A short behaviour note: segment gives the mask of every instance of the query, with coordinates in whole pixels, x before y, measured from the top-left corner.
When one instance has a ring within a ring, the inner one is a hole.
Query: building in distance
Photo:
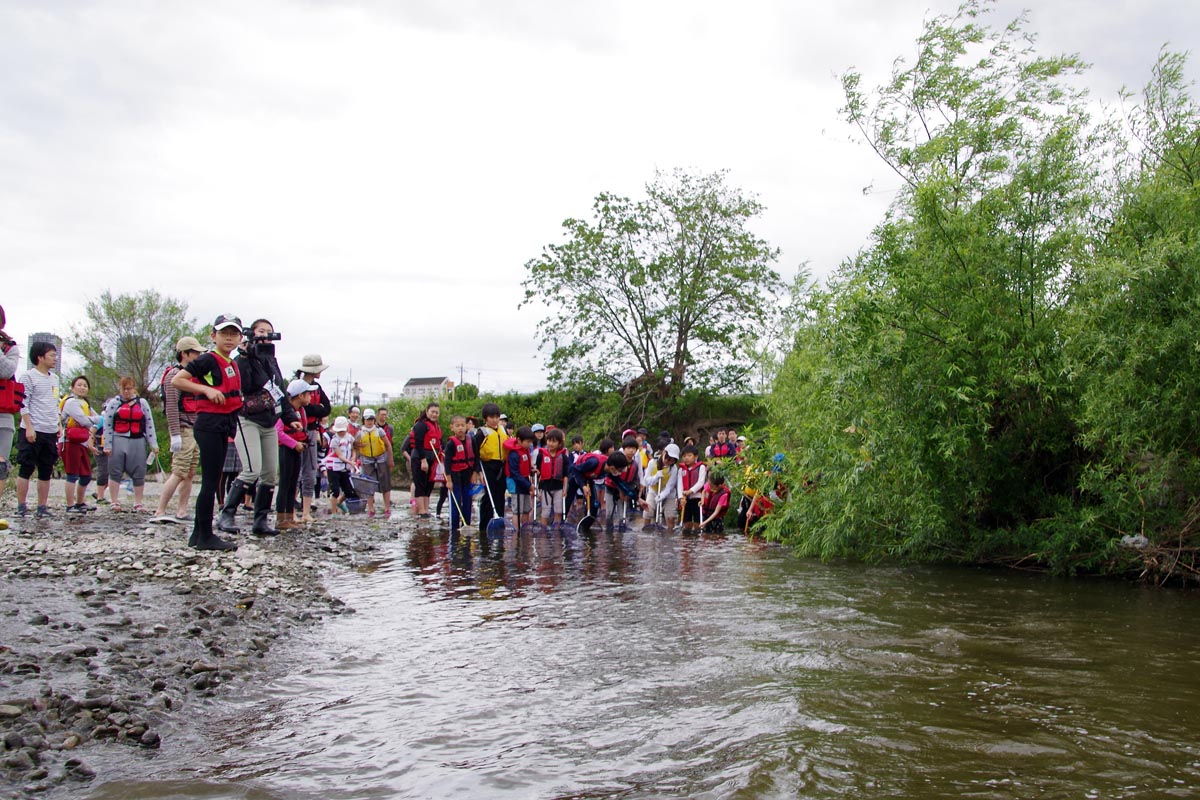
[[[455,386],[454,382],[444,377],[430,377],[412,378],[407,381],[403,388],[403,396],[407,399],[435,399],[453,395],[453,391]]]

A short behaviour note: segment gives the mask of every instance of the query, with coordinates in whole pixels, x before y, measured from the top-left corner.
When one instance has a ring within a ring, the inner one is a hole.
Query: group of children
[[[685,529],[696,528],[709,532],[722,532],[731,506],[731,493],[724,474],[741,464],[742,442],[726,428],[715,435],[707,464],[694,442],[687,438],[681,447],[666,431],[651,445],[646,429],[626,429],[618,442],[606,437],[593,452],[586,450],[582,436],[572,436],[569,444],[562,430],[537,423],[508,432],[507,418],[493,402],[483,405],[480,420],[455,414],[449,422],[449,435],[442,442],[436,403],[431,403],[422,414],[413,451],[414,497],[427,496],[431,486],[444,479],[451,500],[450,525],[452,532],[472,523],[475,501],[478,494],[478,526],[482,534],[491,520],[511,510],[518,525],[536,521],[550,526],[573,518],[590,517],[602,521],[607,531],[634,525],[637,520],[673,529],[680,520]],[[752,524],[767,511],[765,503],[755,501],[761,492],[746,490],[739,524]],[[437,458],[427,457],[432,448]]]

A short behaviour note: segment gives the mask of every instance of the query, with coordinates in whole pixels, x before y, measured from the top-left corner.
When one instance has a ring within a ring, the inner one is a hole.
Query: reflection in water
[[[777,548],[740,538],[623,533],[509,535],[502,543],[423,531],[401,538],[392,557],[336,579],[330,589],[357,609],[291,646],[298,667],[293,674],[234,699],[192,738],[174,737],[159,756],[164,782],[126,781],[112,797],[202,796],[215,783],[232,782],[229,796],[326,797],[980,797],[985,798],[1194,796],[1199,789],[1200,641],[1192,597],[1119,585],[1053,581],[978,571],[827,565],[793,559]]]

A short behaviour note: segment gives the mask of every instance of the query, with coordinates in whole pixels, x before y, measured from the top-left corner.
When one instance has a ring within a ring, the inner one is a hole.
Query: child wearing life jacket
[[[450,426],[451,436],[446,439],[442,461],[449,483],[452,496],[450,515],[450,529],[452,534],[457,533],[463,525],[471,525],[472,503],[471,488],[478,465],[473,443],[468,433],[467,419],[461,415],[456,415],[451,418]]]
[[[296,496],[304,454],[312,444],[309,437],[306,408],[316,388],[302,379],[294,379],[288,383],[286,391],[289,403],[295,411],[301,424],[300,428],[286,427],[281,416],[276,422],[276,431],[279,443],[278,461],[279,465],[279,482],[275,499],[276,521],[275,527],[278,531],[299,528],[299,521],[296,517]]]
[[[566,510],[569,515],[574,507],[576,499],[581,492],[581,488],[576,481],[575,477],[571,475],[569,468],[578,462],[578,460],[587,455],[584,445],[583,436],[576,434],[571,437],[570,449],[568,453],[568,473],[566,487]]]
[[[350,422],[345,416],[339,416],[334,421],[329,446],[329,451],[326,461],[329,485],[330,501],[330,514],[334,514],[345,500],[359,497],[350,480],[350,474],[359,470],[355,462],[354,435],[349,433]]]
[[[136,386],[132,378],[123,376],[119,382],[119,394],[108,402],[104,411],[106,436],[105,449],[109,456],[109,474],[112,497],[111,509],[118,512],[122,510],[118,500],[121,479],[128,474],[133,484],[134,502],[133,511],[140,513],[146,511],[142,503],[147,466],[148,455],[157,454],[158,448],[150,404],[137,395]]]
[[[725,484],[725,479],[723,474],[714,471],[708,475],[701,499],[702,515],[701,526],[703,531],[707,533],[722,533],[724,529],[724,519],[729,509],[730,491]]]
[[[191,361],[172,379],[172,385],[178,390],[199,396],[196,407],[197,413],[194,434],[200,453],[201,482],[194,511],[193,531],[187,545],[200,550],[236,550],[237,546],[216,536],[213,531],[213,514],[218,484],[221,480],[228,441],[236,427],[236,413],[242,406],[241,375],[230,354],[242,340],[242,322],[235,316],[224,314],[215,319],[211,334],[215,348]]]
[[[565,438],[561,430],[553,429],[546,432],[544,440],[545,446],[535,453],[535,470],[538,476],[542,519],[549,525],[562,520],[566,478],[569,464],[565,444]]]
[[[680,508],[684,527],[695,526],[701,522],[701,496],[706,483],[707,471],[705,466],[698,458],[698,449],[693,445],[688,445],[682,448],[680,462],[677,469],[678,481],[677,487],[678,507]]]
[[[646,503],[643,517],[644,523],[653,522],[661,514],[668,529],[673,528],[677,517],[677,464],[680,454],[680,447],[672,442],[664,446],[655,458],[650,461],[643,477]]]
[[[477,458],[481,482],[484,486],[484,496],[480,497],[479,518],[479,533],[485,533],[489,522],[496,516],[503,518],[505,506],[504,498],[505,486],[505,466],[506,452],[503,444],[507,437],[503,432],[500,409],[497,404],[488,402],[482,406],[481,415],[483,423],[474,433],[472,441]]]
[[[642,481],[640,460],[638,455],[639,447],[635,436],[631,434],[623,438],[621,445],[621,453],[624,457],[624,466],[617,472],[607,469],[605,484],[609,501],[606,522],[606,530],[612,531],[616,520],[623,526],[634,516],[634,512],[641,504]],[[614,458],[610,458],[606,467],[614,467]]]
[[[529,522],[529,516],[532,509],[532,460],[530,448],[535,439],[534,433],[530,427],[522,426],[517,430],[516,435],[507,439],[504,443],[506,454],[506,478],[510,482],[515,500],[514,511],[518,518],[518,522]]]
[[[65,480],[66,512],[72,514],[80,514],[95,509],[85,503],[86,487],[92,479],[91,453],[94,449],[92,438],[94,429],[100,424],[102,416],[94,414],[86,399],[91,385],[86,376],[80,375],[71,380],[71,395],[65,396],[60,404],[60,413],[63,427],[62,456]]]
[[[383,429],[377,425],[376,410],[368,408],[363,412],[362,426],[355,436],[355,446],[359,456],[363,476],[377,481],[377,491],[383,495],[384,507],[383,518],[391,518],[391,471],[389,465],[393,462],[392,445]],[[375,517],[375,500],[373,492],[367,499],[368,517]]]
[[[622,531],[624,530],[632,509],[639,505],[640,482],[638,480],[638,465],[630,456],[631,451],[636,459],[636,444],[634,447],[624,446],[621,451],[614,452],[608,458],[604,466],[606,475],[605,482],[610,501],[605,526],[606,532],[613,532],[619,518]]]
[[[605,465],[614,448],[613,440],[605,438],[601,441],[597,451],[583,454],[568,468],[569,479],[573,485],[569,487],[569,491],[581,491],[584,499],[585,513],[596,516],[600,513],[599,498],[600,491],[594,491],[594,482],[598,479],[603,480],[606,476]],[[574,503],[574,495],[567,497],[568,508]]]

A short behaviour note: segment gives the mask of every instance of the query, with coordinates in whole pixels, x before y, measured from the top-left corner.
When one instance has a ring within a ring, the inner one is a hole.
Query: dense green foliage
[[[913,64],[897,61],[891,82],[869,95],[860,92],[858,74],[845,75],[846,116],[904,185],[867,248],[807,298],[804,320],[767,403],[776,445],[788,453],[787,473],[793,489],[813,480],[810,491],[796,491],[770,530],[810,554],[1037,563],[1060,571],[1115,568],[1115,537],[1143,529],[1155,541],[1177,534],[1200,489],[1196,450],[1197,412],[1185,402],[1200,368],[1196,246],[1198,151],[1195,106],[1182,91],[1182,59],[1166,56],[1133,119],[1141,140],[1138,169],[1113,167],[1120,140],[1110,126],[1092,124],[1072,80],[1084,67],[1075,57],[1038,57],[1020,19],[999,31],[981,23],[981,6],[971,2],[954,17],[929,20]]]

